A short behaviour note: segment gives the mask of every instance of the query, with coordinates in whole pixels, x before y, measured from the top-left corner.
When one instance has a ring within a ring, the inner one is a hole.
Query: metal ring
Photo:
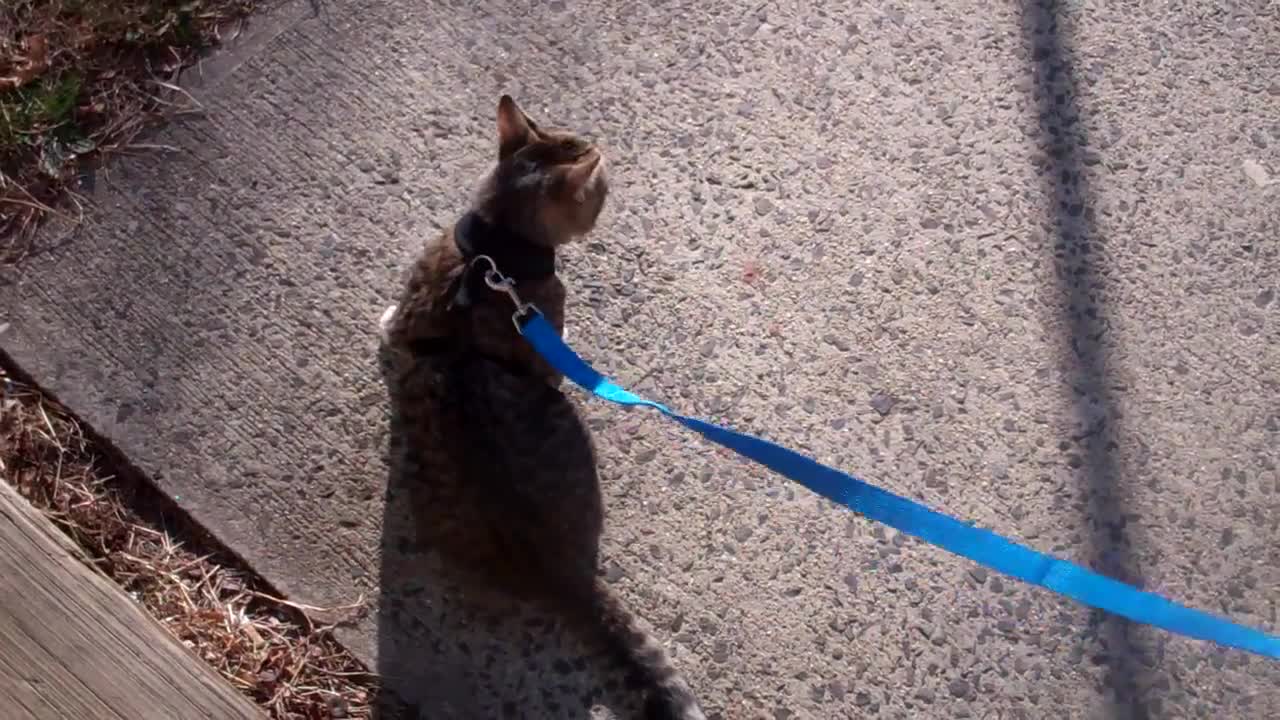
[[[490,270],[485,273],[484,278],[486,285],[492,290],[505,292],[511,289],[514,284],[512,280],[504,276],[496,270]]]
[[[540,310],[532,303],[520,303],[511,318],[517,332],[523,334],[523,329],[522,320],[532,315],[540,314]]]

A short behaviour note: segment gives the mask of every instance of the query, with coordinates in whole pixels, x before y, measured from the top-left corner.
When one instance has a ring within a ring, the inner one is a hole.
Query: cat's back
[[[590,434],[575,405],[567,396],[538,377],[514,370],[506,363],[484,357],[474,356],[452,367],[442,379],[445,390],[439,412],[454,423],[452,433],[459,446],[476,464],[475,471],[496,477],[527,477],[532,474],[553,473],[582,473],[595,476],[595,454]]]
[[[466,352],[451,355],[423,358],[410,376],[403,402],[415,407],[402,420],[406,454],[426,517],[424,529],[435,535],[435,541],[467,563],[481,565],[514,581],[582,575],[584,580],[593,575],[604,513],[591,435],[572,400],[538,378],[514,370],[502,362]]]

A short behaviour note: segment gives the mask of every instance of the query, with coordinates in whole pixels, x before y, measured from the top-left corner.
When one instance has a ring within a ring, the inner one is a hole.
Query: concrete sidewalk
[[[615,190],[598,233],[566,255],[571,341],[604,372],[688,411],[721,418],[1018,539],[1240,621],[1280,630],[1280,299],[1280,22],[1280,7],[1258,2],[1227,10],[1065,2],[1058,11],[974,2],[884,6],[853,3],[435,3],[331,1],[317,18],[303,1],[284,7],[242,51],[217,58],[196,93],[208,113],[175,123],[152,141],[182,149],[113,163],[81,231],[0,277],[0,346],[265,576],[301,603],[338,606],[365,594],[372,611],[339,636],[429,717],[587,717],[584,699],[626,709],[608,668],[541,622],[484,611],[434,583],[430,558],[419,557],[385,465],[386,399],[376,364],[376,320],[419,242],[458,215],[473,181],[493,159],[493,104],[510,91],[537,120],[591,130],[608,147]],[[713,718],[1280,718],[1280,665],[1120,623],[868,524],[646,415],[588,403],[587,414],[598,435],[611,522],[605,550],[609,578],[668,643]]]

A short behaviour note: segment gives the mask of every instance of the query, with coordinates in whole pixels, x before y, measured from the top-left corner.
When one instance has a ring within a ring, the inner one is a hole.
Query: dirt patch
[[[179,73],[237,29],[255,7],[270,4],[272,0],[6,0],[0,4],[0,262],[15,262],[28,252],[35,231],[42,221],[56,212],[78,217],[80,205],[75,193],[82,170],[107,154],[148,149],[135,141],[141,131],[176,113],[192,110],[195,102],[176,85]]]
[[[115,581],[175,636],[273,717],[282,720],[388,717],[398,714],[385,703],[380,709],[378,681],[331,637],[331,629],[364,611],[361,598],[344,608],[313,608],[286,601],[149,486],[116,460],[104,443],[91,437],[65,408],[0,366],[0,475],[87,551],[93,565]]]

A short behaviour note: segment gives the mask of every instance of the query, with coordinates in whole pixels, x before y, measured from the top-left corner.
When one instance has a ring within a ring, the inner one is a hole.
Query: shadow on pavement
[[[1067,458],[1087,496],[1084,521],[1089,525],[1087,561],[1096,571],[1138,586],[1143,585],[1130,534],[1126,529],[1129,503],[1116,456],[1120,434],[1116,404],[1109,378],[1108,351],[1103,339],[1109,328],[1106,308],[1099,295],[1106,273],[1094,222],[1092,197],[1084,167],[1085,148],[1088,142],[1078,106],[1073,54],[1062,16],[1061,4],[1050,0],[1023,3],[1022,28],[1031,53],[1034,93],[1045,165],[1040,168],[1046,196],[1052,204],[1050,238],[1066,336],[1062,340],[1077,428],[1063,447],[1071,453]],[[1133,622],[1095,610],[1090,617],[1090,633],[1096,633],[1105,650],[1091,661],[1107,665],[1104,681],[1113,693],[1113,717],[1144,718],[1148,715],[1140,696],[1137,679],[1151,661],[1133,641]]]

